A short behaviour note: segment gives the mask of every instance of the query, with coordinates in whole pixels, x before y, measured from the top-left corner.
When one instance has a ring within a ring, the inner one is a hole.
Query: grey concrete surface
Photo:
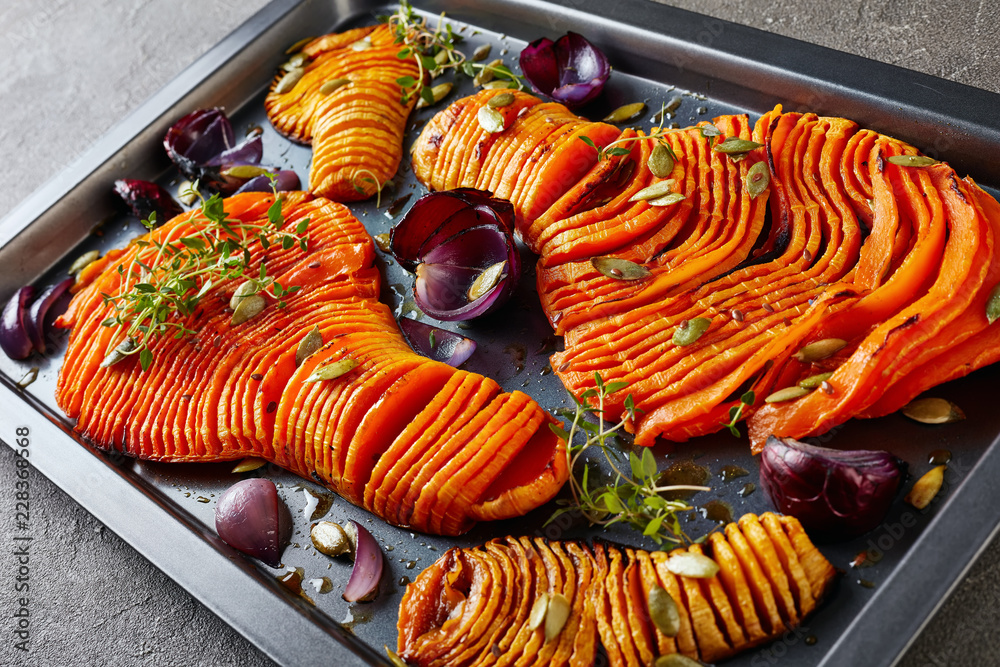
[[[0,77],[0,156],[3,160],[0,217],[49,177],[57,173],[142,101],[264,4],[264,0],[136,0],[127,4],[110,0],[53,0],[44,3],[6,0],[0,8],[0,59],[6,76]],[[4,551],[0,565],[0,664],[51,665],[268,665],[273,663],[51,484],[36,474],[32,480],[33,560],[31,652],[16,651],[10,629],[14,606],[13,555]],[[823,0],[675,0],[669,4],[1000,92],[1000,28],[993,15],[993,1]],[[906,667],[943,667],[949,665],[1000,665],[996,634],[1000,621],[1000,542],[993,543],[900,663]],[[13,534],[14,468],[12,452],[0,449],[0,535]]]

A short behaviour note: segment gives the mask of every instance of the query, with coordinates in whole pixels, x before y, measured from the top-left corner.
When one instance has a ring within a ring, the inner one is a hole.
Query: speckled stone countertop
[[[0,151],[3,179],[0,191],[0,217],[65,166],[149,96],[265,4],[265,0],[136,0],[126,3],[109,0],[51,0],[43,3],[7,0],[0,9],[0,61],[5,67],[0,83]],[[0,664],[51,665],[269,665],[274,663],[40,475],[32,481],[33,563],[30,652],[16,651],[8,622],[0,625]],[[983,0],[936,1],[868,0],[674,0],[669,4],[1000,93],[1000,29],[990,3]],[[901,661],[905,667],[1000,664],[1000,644],[995,640],[1000,621],[1000,541],[993,542]],[[6,551],[0,558],[0,618],[12,615],[14,556]],[[0,532],[13,534],[14,475],[0,472]],[[15,470],[12,450],[1,447],[0,471]]]

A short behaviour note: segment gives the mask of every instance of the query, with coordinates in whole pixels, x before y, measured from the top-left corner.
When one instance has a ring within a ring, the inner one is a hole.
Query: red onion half
[[[183,117],[168,130],[164,140],[164,146],[170,158],[188,178],[198,179],[201,185],[228,195],[233,193],[250,178],[257,176],[237,176],[226,173],[234,167],[259,166],[263,153],[263,146],[260,134],[256,133],[237,145],[230,120],[220,108],[197,110]]]
[[[287,191],[299,190],[301,186],[300,180],[297,174],[291,170],[278,170],[274,175],[274,185],[276,190],[280,192]],[[235,194],[239,194],[247,192],[263,192],[268,193],[272,192],[272,187],[271,180],[267,175],[263,175],[252,178],[246,182],[236,190]]]
[[[355,521],[351,521],[356,533],[354,564],[351,574],[342,596],[345,601],[352,602],[370,600],[377,594],[379,582],[382,575],[384,563],[383,554],[377,542],[370,532]]]
[[[128,207],[132,214],[142,220],[148,220],[151,214],[155,211],[157,224],[161,224],[184,212],[180,206],[164,188],[152,182],[134,179],[119,179],[114,182],[114,189]]]
[[[282,549],[281,508],[275,485],[269,480],[258,478],[239,481],[225,491],[219,499],[215,511],[216,529],[221,539],[233,548],[262,561],[270,567],[279,567]]]
[[[27,328],[27,310],[28,304],[34,295],[34,286],[24,286],[17,291],[5,305],[0,316],[0,347],[9,358],[16,360],[24,359],[31,355],[33,347]]]
[[[899,461],[886,451],[842,451],[813,446],[793,439],[770,436],[762,452],[760,478],[764,490],[779,511],[797,518],[808,531],[829,539],[849,539],[870,531],[883,521],[899,488],[903,473]]]
[[[463,363],[475,352],[477,345],[475,341],[453,332],[420,322],[411,318],[401,318],[399,322],[400,328],[411,347],[420,354],[429,358],[457,367]]]
[[[45,338],[45,332],[52,320],[63,312],[68,305],[68,298],[64,299],[69,289],[76,281],[72,278],[68,278],[46,288],[32,303],[27,312],[25,323],[26,330],[34,348],[41,354],[46,353]]]
[[[416,302],[423,311],[434,318],[446,321],[468,320],[490,313],[504,303],[514,292],[520,272],[520,260],[514,237],[514,211],[510,202],[494,198],[487,192],[464,188],[450,191],[430,193],[416,202],[391,232],[390,249],[402,266],[416,273],[414,292]],[[486,289],[481,279],[491,267],[497,280],[485,283]]]
[[[522,50],[519,61],[522,72],[536,91],[547,95],[570,108],[582,106],[599,95],[611,72],[607,58],[600,50],[578,33],[569,32],[554,42],[547,38],[538,39]]]

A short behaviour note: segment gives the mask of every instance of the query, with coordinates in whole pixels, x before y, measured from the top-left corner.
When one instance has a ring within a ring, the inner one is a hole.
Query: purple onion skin
[[[141,220],[148,220],[152,213],[156,212],[156,223],[161,224],[183,212],[180,206],[164,188],[152,182],[134,179],[120,179],[115,181],[114,186],[115,191],[125,203],[133,215]]]
[[[474,341],[453,332],[418,321],[411,318],[401,318],[399,322],[400,328],[411,347],[418,353],[435,360],[443,362],[453,367],[458,367],[468,359],[475,352],[477,345]],[[433,333],[434,345],[431,344],[431,337]]]
[[[0,347],[9,358],[16,360],[26,359],[31,354],[33,347],[26,324],[28,305],[34,295],[35,289],[31,286],[24,286],[17,291],[5,305],[0,316]]]
[[[282,547],[281,503],[275,486],[269,479],[253,478],[238,482],[225,491],[219,499],[215,512],[216,529],[221,539],[234,548],[273,567],[279,567]]]
[[[514,293],[520,273],[520,258],[514,238],[514,211],[510,202],[493,198],[490,193],[466,188],[449,191],[430,193],[417,201],[391,232],[390,249],[402,267],[417,273],[414,289],[415,301],[426,314],[443,321],[461,321],[483,316],[499,308]],[[488,292],[470,303],[467,297],[468,289],[484,269],[506,261],[505,276]]]
[[[301,181],[295,172],[291,170],[280,170],[275,173],[275,189],[280,192],[300,190],[301,186]],[[250,179],[243,184],[234,194],[239,194],[247,192],[263,192],[267,193],[272,192],[271,181],[267,176],[260,176]]]
[[[49,326],[51,321],[65,310],[68,305],[68,299],[63,298],[69,289],[75,282],[73,278],[68,278],[46,288],[32,303],[27,312],[25,327],[34,348],[41,354],[46,353],[45,336],[46,330]]]
[[[263,153],[263,144],[260,134],[252,135],[239,144],[235,144],[235,136],[229,119],[220,108],[199,109],[183,117],[169,129],[164,139],[164,147],[169,157],[189,179],[198,179],[201,185],[226,195],[232,194],[248,180],[222,175],[226,170],[234,166],[259,166]]]
[[[554,42],[546,37],[536,40],[522,50],[519,61],[523,73],[535,91],[546,95],[570,108],[580,107],[597,97],[601,92],[611,72],[610,64],[602,52],[578,33],[569,32]]]
[[[384,559],[383,554],[377,542],[370,532],[355,521],[351,521],[356,530],[357,538],[354,566],[342,596],[345,601],[353,602],[372,600],[377,593],[384,566]]]
[[[810,534],[830,541],[851,539],[872,530],[884,520],[899,488],[903,475],[900,462],[888,452],[859,450],[845,451],[817,447],[788,438],[770,436],[761,455],[760,479],[765,492],[777,509],[783,513],[796,517]]]

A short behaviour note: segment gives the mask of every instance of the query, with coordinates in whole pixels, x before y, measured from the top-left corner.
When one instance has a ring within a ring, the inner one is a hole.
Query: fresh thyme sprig
[[[309,218],[301,220],[293,231],[286,231],[281,200],[271,179],[275,199],[267,213],[267,222],[256,224],[229,219],[219,194],[206,199],[197,191],[197,183],[191,188],[201,201],[200,209],[190,220],[191,233],[172,240],[139,239],[133,242],[140,249],[129,263],[119,265],[117,271],[122,278],[123,290],[116,294],[101,294],[105,305],[113,304],[114,313],[102,322],[103,326],[116,328],[117,332],[107,350],[103,365],[110,366],[132,355],[138,355],[142,369],[147,371],[154,361],[151,345],[156,339],[172,334],[176,340],[196,333],[186,322],[197,310],[202,299],[218,282],[238,279],[251,270],[250,244],[255,241],[265,250],[275,243],[287,250],[297,245],[304,251],[308,248],[307,233]],[[298,290],[299,286],[285,287],[267,274],[266,266],[262,261],[256,278],[246,281],[253,285],[246,295],[265,292],[277,299],[279,308],[284,306],[283,297]],[[152,231],[157,222],[154,214],[142,224]]]
[[[428,106],[436,102],[430,88],[425,85],[425,73],[430,73],[432,79],[449,70],[460,71],[471,78],[482,72],[488,72],[494,77],[507,80],[520,91],[526,88],[520,78],[504,65],[471,63],[457,47],[463,37],[455,33],[450,23],[445,23],[443,12],[435,29],[431,30],[427,24],[427,19],[416,15],[408,0],[401,0],[398,10],[392,15],[379,17],[382,21],[391,25],[395,35],[395,43],[402,47],[396,56],[402,60],[413,57],[418,66],[418,77],[400,77],[397,82],[403,90],[402,103],[406,103],[415,96],[420,96]]]
[[[754,391],[748,389],[740,398],[740,403],[731,407],[729,413],[730,421],[724,425],[731,433],[735,437],[741,437],[740,431],[736,425],[742,417],[745,408],[752,407],[756,399]]]
[[[576,409],[566,416],[572,418],[569,430],[552,424],[552,430],[567,441],[567,461],[570,472],[569,485],[572,499],[556,501],[562,506],[549,518],[550,522],[562,514],[579,513],[592,525],[608,526],[624,522],[661,545],[699,542],[688,537],[681,527],[678,513],[694,509],[682,501],[665,499],[662,494],[675,491],[708,491],[709,487],[681,485],[660,486],[657,463],[650,449],[644,447],[641,456],[632,451],[628,455],[628,474],[622,471],[620,453],[610,449],[609,440],[625,425],[622,421],[608,429],[603,418],[605,401],[609,395],[625,389],[628,383],[614,382],[605,384],[599,372],[595,376],[596,388],[585,390],[579,399],[571,394]],[[590,468],[581,458],[592,447],[600,448],[615,477],[611,483],[590,488]],[[629,419],[634,420],[637,411],[630,393],[623,402]],[[597,414],[597,424],[584,420],[587,410]],[[575,445],[576,436],[582,432],[584,441]],[[579,463],[583,471],[578,478],[576,471]],[[590,401],[596,398],[596,404],[591,406]]]

